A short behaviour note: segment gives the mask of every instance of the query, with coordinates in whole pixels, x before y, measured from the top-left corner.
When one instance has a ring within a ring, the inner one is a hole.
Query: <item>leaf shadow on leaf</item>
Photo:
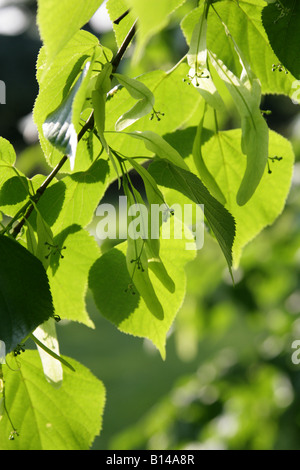
[[[65,85],[63,89],[63,98],[59,106],[57,107],[59,107],[64,100],[65,100],[69,93],[71,88],[80,72],[81,72],[83,67],[82,67],[84,63],[89,57],[88,55],[83,55],[83,56],[79,58],[77,62],[74,65],[66,81]]]
[[[76,233],[82,230],[81,226],[77,224],[74,224],[61,231],[58,235],[54,237],[53,242],[54,247],[51,256],[50,261],[50,265],[52,272],[52,276],[54,276],[58,268],[61,261],[63,262],[65,253],[64,252],[68,248],[66,240],[70,234]]]
[[[182,158],[186,158],[192,154],[193,150],[193,144],[196,136],[197,130],[197,126],[193,126],[181,130],[177,130],[173,133],[165,134],[163,137],[167,142],[179,152]],[[211,130],[207,129],[203,129],[201,141],[201,145],[208,141],[214,134]]]
[[[90,184],[94,184],[95,182],[104,183],[107,176],[109,172],[109,165],[107,160],[99,159],[93,163],[88,171],[84,172],[78,172],[71,175],[71,179],[79,183]]]
[[[14,176],[7,180],[3,185],[0,190],[0,205],[12,205],[16,204],[25,200],[29,194],[29,190],[28,183],[27,179],[24,177],[18,176]]]
[[[62,97],[60,101],[55,108],[51,110],[51,112],[47,114],[45,121],[46,123],[49,119],[51,123],[53,115],[57,118],[57,116],[63,116],[68,110],[67,106],[70,102],[70,97],[73,96],[72,94],[77,78],[79,74],[82,70],[82,66],[86,59],[90,56],[84,55],[75,63],[66,81],[65,85],[62,91]]]
[[[38,204],[38,208],[42,216],[47,223],[50,227],[54,224],[60,213],[65,199],[66,187],[65,183],[63,181],[59,181],[54,184],[48,187],[46,191],[43,195]],[[30,217],[29,220],[33,227],[36,228],[36,212],[34,211]]]
[[[127,268],[125,255],[116,249],[112,249],[104,254],[94,263],[90,270],[89,277],[89,287],[93,295],[95,303],[102,315],[117,326],[119,325],[133,313],[138,306],[140,301],[140,295],[132,285],[132,281],[128,272]]]
[[[92,164],[98,152],[97,145],[94,145],[98,142],[96,140],[97,138],[93,130],[88,130],[80,141],[77,146],[76,155],[82,155],[83,153],[87,153],[90,164]],[[86,121],[82,121],[82,126],[83,126]],[[81,119],[83,119],[82,116]]]

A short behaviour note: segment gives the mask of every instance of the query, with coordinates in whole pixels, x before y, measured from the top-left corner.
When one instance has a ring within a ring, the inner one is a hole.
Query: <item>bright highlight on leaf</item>
[[[0,365],[3,364],[7,363],[6,362],[5,357],[6,359],[6,346],[4,341],[0,340]]]
[[[51,384],[56,388],[58,388],[62,385],[63,379],[63,370],[61,362],[52,356],[47,352],[42,347],[37,345],[38,351],[41,359],[44,372],[47,381]],[[59,346],[57,338],[55,324],[55,320],[51,318],[46,322],[39,326],[34,332],[34,336],[49,349],[57,355],[59,355]]]
[[[187,60],[190,67],[189,78],[194,87],[196,87],[199,92],[207,102],[209,105],[218,110],[224,110],[224,104],[211,77],[211,74],[208,67],[208,54],[206,41],[207,29],[207,19],[204,12],[200,17],[193,32],[190,44],[190,48],[187,56]]]
[[[51,167],[57,166],[62,157],[62,153],[47,140],[43,133],[43,126],[47,118],[58,110],[62,113],[65,111],[62,105],[68,99],[68,94],[78,79],[83,79],[83,71],[84,65],[88,62],[92,63],[73,103],[68,103],[73,109],[72,124],[78,134],[84,123],[80,115],[84,101],[89,93],[90,84],[89,75],[91,79],[95,76],[94,67],[94,61],[107,62],[103,56],[103,52],[96,37],[84,30],[77,32],[67,44],[62,48],[51,63],[47,62],[47,56],[45,46],[42,47],[39,54],[37,64],[37,77],[39,85],[39,93],[35,102],[33,113],[34,121],[38,128],[41,146],[47,160]],[[81,156],[80,161],[75,161],[75,171],[86,170],[91,164],[91,158],[87,150],[83,151],[82,141],[78,146],[81,152]],[[69,168],[66,165],[63,171],[70,172]],[[73,138],[73,147],[75,147],[75,138]]]
[[[63,153],[69,157],[71,170],[74,170],[77,145],[77,133],[74,124],[74,109],[77,104],[77,108],[79,103],[76,103],[76,98],[78,101],[78,93],[81,86],[88,73],[91,63],[87,62],[80,76],[70,92],[68,96],[58,109],[48,116],[43,126],[43,133],[50,143]],[[84,95],[80,100],[82,108],[85,97]],[[79,118],[78,114],[75,118]]]

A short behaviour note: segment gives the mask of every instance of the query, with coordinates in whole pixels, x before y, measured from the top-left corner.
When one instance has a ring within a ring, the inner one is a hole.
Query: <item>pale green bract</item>
[[[5,342],[1,340],[0,341],[0,365],[6,363],[5,356],[6,358],[6,349]]]
[[[53,357],[47,352],[39,346],[37,345],[38,350],[41,360],[45,376],[47,381],[55,388],[60,388],[63,382],[63,370],[62,365],[60,361]],[[55,319],[50,319],[38,327],[33,333],[36,338],[43,343],[46,347],[59,356],[59,345],[56,332],[55,323]]]
[[[196,87],[199,92],[209,105],[218,110],[224,110],[224,104],[212,79],[208,66],[208,54],[206,41],[207,29],[207,19],[203,12],[196,25],[192,35],[189,51],[187,55],[187,60],[190,67],[189,78],[194,87]]]
[[[115,73],[114,75],[117,79],[121,85],[123,85],[134,99],[138,100],[136,104],[128,111],[121,116],[117,121],[115,127],[116,131],[121,131],[123,130],[144,116],[150,113],[153,109],[155,99],[153,94],[143,83],[131,78],[124,76],[126,75],[117,74]]]
[[[188,170],[188,168],[180,154],[170,145],[167,141],[157,134],[151,131],[135,131],[127,134],[137,139],[141,139],[146,147],[148,149],[159,157],[164,158],[169,160],[176,165],[184,169]]]
[[[268,127],[259,109],[260,99],[260,85],[258,81],[253,75],[248,73],[247,66],[244,65],[240,57],[241,63],[243,67],[240,79],[236,77],[215,54],[209,53],[211,61],[217,72],[225,84],[233,99],[236,107],[241,117],[242,133],[241,147],[247,158],[247,167],[244,176],[237,194],[237,201],[239,205],[245,205],[254,193],[261,179],[266,166],[268,155]]]

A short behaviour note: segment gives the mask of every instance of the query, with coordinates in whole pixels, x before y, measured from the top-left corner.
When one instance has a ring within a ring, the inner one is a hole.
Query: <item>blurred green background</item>
[[[95,330],[76,324],[58,324],[58,333],[62,353],[80,361],[105,383],[107,399],[101,436],[96,438],[93,449],[300,449],[300,364],[292,363],[292,343],[300,338],[300,167],[298,162],[300,154],[300,107],[283,96],[264,97],[262,108],[271,110],[272,114],[267,117],[270,127],[291,140],[296,154],[296,163],[292,187],[285,210],[272,227],[266,229],[245,249],[239,270],[235,274],[235,286],[233,286],[218,246],[207,237],[204,246],[195,260],[187,266],[188,285],[186,299],[168,338],[166,362],[162,361],[158,353],[149,342],[123,334],[100,316],[89,294],[87,299],[90,315],[96,326]],[[35,77],[35,61],[41,44],[35,22],[36,2],[29,0],[0,0],[0,79],[5,81],[7,89],[6,105],[0,105],[0,135],[10,140],[18,153],[18,167],[30,177],[37,172],[47,174],[48,170],[38,145],[36,132],[32,123],[31,112],[38,89]],[[178,26],[178,20],[196,1],[189,0],[173,17],[168,28],[151,41],[141,63],[129,72],[134,75],[157,68],[170,69],[186,51],[186,45]],[[99,37],[103,44],[116,50],[113,34],[102,11],[85,27]],[[116,189],[114,185],[105,196],[113,201]],[[129,66],[129,61],[124,60],[123,70]],[[236,120],[234,115],[229,117],[228,122]]]

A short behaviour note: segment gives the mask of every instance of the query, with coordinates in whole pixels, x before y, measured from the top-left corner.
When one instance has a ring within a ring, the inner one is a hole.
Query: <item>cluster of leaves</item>
[[[0,209],[3,216],[0,234],[0,345],[8,354],[1,369],[0,447],[4,448],[88,448],[100,430],[105,397],[104,385],[84,367],[60,355],[54,322],[60,318],[94,327],[85,306],[86,291],[90,289],[100,313],[125,333],[150,339],[165,359],[166,336],[184,299],[186,286],[185,265],[195,257],[196,250],[185,250],[186,238],[164,239],[164,222],[160,223],[161,240],[149,237],[129,238],[108,251],[101,250],[87,229],[108,186],[117,179],[130,205],[143,203],[142,196],[132,182],[130,171],[135,170],[143,181],[148,204],[170,208],[173,203],[203,204],[208,231],[218,244],[232,276],[232,269],[238,267],[243,247],[282,212],[290,186],[294,157],[290,143],[269,129],[260,108],[262,94],[271,93],[292,94],[294,81],[298,73],[297,66],[278,44],[278,30],[282,35],[289,28],[296,8],[295,2],[278,2],[267,6],[264,1],[206,0],[190,10],[179,23],[188,47],[188,53],[168,71],[154,70],[135,78],[116,72],[120,62],[137,31],[133,60],[138,62],[152,37],[166,27],[168,17],[185,1],[109,0],[107,7],[112,20],[119,49],[116,55],[101,45],[96,37],[82,28],[101,4],[100,0],[71,2],[38,0],[38,23],[43,44],[37,60],[37,76],[39,91],[33,112],[46,162],[54,169],[46,179],[40,174],[28,179],[15,166],[16,155],[10,143],[0,138]],[[240,117],[240,129],[219,130],[218,121],[234,104]],[[39,350],[19,355],[29,337],[33,339]],[[173,226],[177,226],[190,239],[180,221],[167,210]],[[280,61],[290,72],[284,75],[273,65]]]

